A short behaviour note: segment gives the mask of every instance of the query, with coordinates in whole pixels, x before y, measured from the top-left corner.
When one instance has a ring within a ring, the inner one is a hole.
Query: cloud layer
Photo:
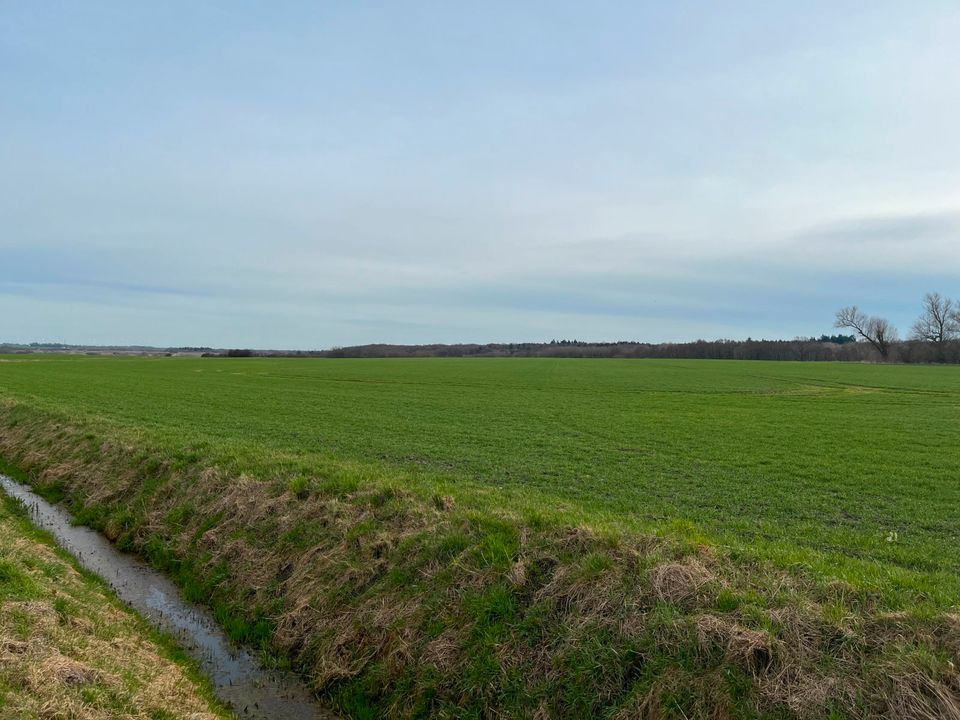
[[[908,326],[924,290],[960,295],[960,89],[950,74],[960,63],[960,11],[946,3],[809,4],[793,10],[743,2],[738,13],[695,2],[659,7],[507,4],[468,9],[429,3],[321,10],[309,3],[266,13],[228,3],[147,8],[105,3],[8,7],[0,25],[0,340],[309,347],[366,342],[548,340],[554,337],[663,340],[748,336],[786,337],[829,330],[834,307],[855,302]]]

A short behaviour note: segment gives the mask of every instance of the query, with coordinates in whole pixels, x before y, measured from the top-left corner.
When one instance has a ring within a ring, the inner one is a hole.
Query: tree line
[[[596,342],[562,339],[544,343],[507,343],[407,345],[376,344],[336,348],[324,351],[295,354],[324,357],[536,357],[729,359],[740,360],[848,361],[865,362],[878,360],[911,363],[960,363],[960,302],[935,292],[924,295],[920,315],[914,323],[906,340],[900,340],[897,328],[886,318],[868,315],[856,306],[842,308],[836,313],[835,328],[853,331],[849,334],[821,335],[817,337],[799,337],[792,340],[701,340],[683,343],[648,343],[632,341]]]
[[[862,341],[869,344],[884,361],[897,360],[905,362],[960,362],[960,302],[935,292],[924,295],[920,317],[913,323],[907,342],[900,342],[897,328],[887,318],[868,315],[855,305],[842,308],[836,312],[835,327],[852,330]]]
[[[935,293],[928,293],[923,299],[921,311],[906,340],[900,340],[898,331],[887,318],[868,315],[856,306],[841,308],[836,314],[834,327],[852,332],[779,340],[754,339],[738,340],[718,339],[679,343],[650,343],[626,340],[606,342],[561,339],[548,342],[431,344],[417,345],[373,344],[312,351],[271,351],[240,349],[207,352],[204,356],[254,357],[399,358],[426,357],[524,357],[701,359],[871,362],[875,360],[910,363],[960,363],[960,302]]]
[[[404,345],[378,344],[344,347],[318,351],[265,351],[245,349],[206,354],[207,356],[250,357],[391,358],[441,357],[520,357],[662,359],[676,358],[689,359],[828,361],[869,361],[875,359],[875,351],[869,343],[856,341],[855,335],[802,337],[791,340],[748,339],[744,340],[701,340],[683,343],[647,343],[634,341],[593,342],[577,340],[558,340],[547,343],[516,343]]]

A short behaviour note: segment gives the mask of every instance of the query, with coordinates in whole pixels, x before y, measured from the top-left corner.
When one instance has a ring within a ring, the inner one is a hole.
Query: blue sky
[[[520,341],[565,338],[671,341],[723,337],[789,337],[830,331],[835,308],[855,303],[908,329],[926,290],[960,297],[960,7],[956,2],[500,2],[479,3],[27,2],[0,0],[0,340],[312,348],[368,342]]]

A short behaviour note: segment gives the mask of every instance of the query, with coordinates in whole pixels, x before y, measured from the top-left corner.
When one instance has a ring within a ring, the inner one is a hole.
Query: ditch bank
[[[229,640],[206,609],[185,601],[170,580],[135,557],[121,553],[101,535],[90,528],[74,525],[68,513],[62,508],[51,504],[20,483],[0,473],[0,491],[22,502],[32,523],[53,536],[60,547],[70,553],[80,565],[101,578],[121,601],[135,610],[157,629],[176,638],[179,644],[198,664],[202,672],[211,682],[216,696],[241,717],[260,720],[333,720],[334,715],[322,709],[307,688],[291,675],[265,670],[250,652],[235,645]]]
[[[528,517],[471,510],[449,497],[425,498],[347,469],[333,476],[251,477],[199,457],[182,458],[149,443],[14,401],[0,401],[0,454],[26,474],[37,492],[64,503],[77,518],[172,576],[189,600],[204,602],[228,634],[298,671],[310,687],[346,717],[724,718],[733,717],[960,718],[960,617],[893,611],[868,591],[732,556],[724,550],[663,537],[599,535],[588,528],[561,527]]]

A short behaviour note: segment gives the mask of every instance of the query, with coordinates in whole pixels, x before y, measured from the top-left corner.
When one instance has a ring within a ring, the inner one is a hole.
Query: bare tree
[[[942,296],[938,293],[928,293],[924,296],[922,313],[912,327],[912,339],[940,343],[955,339],[960,336],[960,304],[951,299]]]
[[[837,311],[836,316],[835,327],[852,329],[862,338],[870,343],[880,354],[883,359],[888,359],[890,345],[897,340],[897,330],[887,319],[873,316],[868,316],[856,306],[850,306]]]

